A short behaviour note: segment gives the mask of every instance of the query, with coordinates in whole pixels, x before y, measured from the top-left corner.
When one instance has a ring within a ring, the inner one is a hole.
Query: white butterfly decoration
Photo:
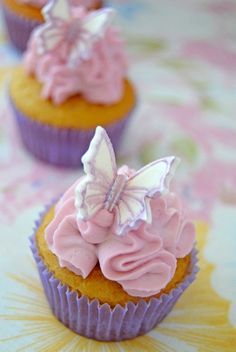
[[[154,195],[161,194],[168,188],[170,179],[177,163],[178,159],[172,156],[157,160],[145,166],[131,176],[120,173],[116,165],[115,155],[112,145],[106,132],[103,128],[97,127],[89,148],[82,158],[84,169],[86,175],[77,186],[76,191],[76,199],[75,203],[77,210],[77,219],[86,221],[93,217],[98,211],[104,208],[115,213],[115,223],[114,230],[117,235],[123,235],[129,230],[136,227],[141,220],[151,223],[152,218],[149,204],[151,199]]]
[[[69,0],[52,0],[43,8],[42,13],[45,19],[45,23],[36,30],[37,42],[37,48],[39,55],[52,51],[63,46],[68,54],[68,64],[72,66],[81,60],[85,60],[89,58],[93,43],[103,36],[111,23],[114,16],[114,11],[109,8],[90,12],[82,18],[77,18],[73,14],[73,9],[70,5]],[[81,7],[80,11],[84,11]]]

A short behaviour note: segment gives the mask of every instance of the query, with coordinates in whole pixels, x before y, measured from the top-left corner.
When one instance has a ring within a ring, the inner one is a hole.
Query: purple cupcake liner
[[[47,268],[39,254],[37,247],[35,236],[42,220],[36,221],[36,227],[32,236],[30,239],[32,252],[37,265],[39,274],[43,285],[46,296],[53,313],[64,325],[78,334],[93,339],[104,341],[118,341],[135,338],[148,332],[158,325],[169,313],[181,295],[185,290],[194,280],[198,271],[197,262],[197,252],[194,248],[191,253],[191,260],[189,272],[181,283],[168,294],[164,294],[159,298],[153,298],[148,302],[141,300],[136,304],[129,302],[123,307],[118,304],[112,309],[109,304],[100,304],[97,299],[90,300],[85,296],[79,296],[77,292],[72,290],[67,286],[62,284]]]
[[[19,128],[22,141],[25,146],[34,156],[43,161],[57,166],[68,167],[81,167],[81,158],[88,148],[91,140],[94,136],[95,128],[91,129],[82,129],[58,128],[37,122],[30,119],[17,109],[13,102],[11,100],[10,104],[17,122]],[[112,142],[114,150],[117,151],[121,142],[121,138],[133,110],[126,116],[117,122],[103,126],[106,130]]]
[[[27,46],[28,41],[30,37],[32,30],[40,24],[42,22],[35,20],[29,19],[16,13],[12,11],[6,6],[2,3],[2,10],[6,25],[8,37],[10,41],[17,49],[21,51],[25,51]]]

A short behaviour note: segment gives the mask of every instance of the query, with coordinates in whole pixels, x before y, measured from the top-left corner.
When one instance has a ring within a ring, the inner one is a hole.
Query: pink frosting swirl
[[[179,198],[173,193],[168,193],[167,195],[155,198],[151,200],[152,220],[152,224],[145,224],[143,227],[147,233],[154,234],[161,237],[163,242],[163,248],[175,255],[176,258],[183,258],[192,250],[195,238],[195,228],[192,222],[188,221]],[[114,219],[114,215],[105,210],[102,210],[96,214],[93,218],[86,222],[78,221],[78,227],[83,237],[90,243],[100,243],[112,233],[112,227]]]
[[[114,221],[114,214],[104,209],[99,211],[93,218],[85,222],[76,220],[75,195],[75,189],[80,179],[67,191],[56,205],[54,218],[46,229],[45,234],[46,241],[50,249],[58,258],[60,265],[86,278],[92,270],[98,261],[102,272],[105,277],[121,284],[124,290],[131,295],[141,297],[148,297],[157,293],[167,285],[173,277],[176,269],[177,258],[183,257],[190,253],[193,247],[195,238],[195,230],[193,224],[187,220],[180,201],[178,197],[172,193],[151,200],[150,204],[152,213],[152,224],[142,222],[138,228],[129,232],[124,236],[117,236],[112,233],[112,228]],[[119,171],[131,175],[133,171],[125,167]]]
[[[174,255],[163,249],[161,237],[149,233],[145,231],[145,227],[141,226],[138,230],[132,231],[123,237],[120,237],[113,235],[106,241],[99,245],[98,250],[98,255],[100,266],[104,276],[111,280],[116,281],[121,284],[124,290],[129,294],[133,296],[143,297],[147,297],[155,294],[165,287],[172,278],[176,269],[176,259]]]
[[[152,225],[146,225],[146,230],[157,235],[161,237],[163,241],[163,245],[165,249],[172,253],[178,258],[182,258],[186,256],[192,250],[195,238],[195,228],[192,222],[188,221],[185,214],[181,203],[179,198],[173,193],[168,193],[166,196],[158,197],[151,201],[152,217]]]
[[[91,8],[97,4],[97,0],[70,0],[71,4],[72,4],[75,6],[84,6],[88,8]],[[41,8],[49,1],[47,0],[17,0],[18,3],[31,5],[32,6],[34,7]]]
[[[114,214],[109,212],[105,209],[101,209],[103,210],[98,211],[95,215],[91,221],[82,221],[78,220],[77,225],[78,223],[78,228],[81,233],[82,237],[88,242],[90,243],[97,244],[104,242],[105,240],[111,232],[114,219]]]
[[[59,46],[51,52],[41,55],[38,54],[37,45],[38,38],[37,29],[34,31],[29,42],[27,50],[24,57],[24,66],[27,73],[36,77],[38,81],[42,83],[42,99],[50,99],[57,105],[61,104],[71,97],[79,94],[91,103],[108,105],[116,103],[122,98],[124,87],[124,81],[127,71],[127,61],[122,42],[117,31],[113,28],[108,28],[104,36],[94,43],[91,50],[91,55],[87,60],[83,60],[73,67],[69,66],[67,62],[68,56],[68,47],[67,43]],[[75,18],[83,18],[85,11],[81,8],[76,8],[73,13]]]

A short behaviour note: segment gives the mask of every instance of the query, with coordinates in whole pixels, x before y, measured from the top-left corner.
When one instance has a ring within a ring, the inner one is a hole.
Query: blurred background
[[[196,285],[200,302],[192,307],[191,298],[186,297],[187,305],[182,312],[177,308],[171,321],[167,320],[152,337],[153,344],[148,351],[236,351],[236,313],[236,169],[236,1],[230,0],[115,0],[106,2],[118,11],[116,22],[125,40],[130,62],[129,74],[136,87],[138,99],[138,106],[122,142],[119,155],[119,162],[139,167],[159,157],[174,154],[183,160],[177,170],[173,187],[181,194],[190,216],[199,224],[202,275]],[[14,68],[21,61],[21,54],[7,42],[2,16],[0,22],[0,233],[0,271],[2,279],[0,283],[0,313],[2,317],[0,324],[0,335],[6,347],[0,347],[0,351],[16,351],[16,343],[23,349],[25,343],[36,343],[28,351],[38,351],[37,334],[29,335],[30,318],[25,322],[19,312],[17,320],[11,319],[9,311],[14,294],[37,300],[37,272],[31,263],[28,239],[38,214],[51,199],[65,190],[80,174],[80,170],[57,169],[35,160],[22,146],[7,104],[7,86]],[[27,310],[27,303],[18,303],[18,309]],[[137,345],[135,351],[146,351],[144,345]],[[8,337],[20,334],[24,337],[14,340]],[[23,334],[22,329],[29,332]],[[26,285],[21,284],[25,279]]]

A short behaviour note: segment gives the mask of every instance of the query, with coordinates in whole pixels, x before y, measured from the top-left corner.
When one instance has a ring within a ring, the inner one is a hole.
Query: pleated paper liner
[[[26,50],[27,44],[31,34],[32,30],[38,26],[41,22],[40,22],[36,20],[28,19],[25,17],[11,11],[8,7],[3,4],[2,5],[2,9],[7,31],[8,37],[10,41],[18,50],[22,51],[22,52]]]
[[[81,167],[81,158],[88,148],[91,140],[94,135],[96,126],[92,129],[81,129],[59,128],[40,123],[32,120],[19,111],[12,102],[10,102],[20,133],[22,141],[27,150],[37,158],[53,165],[65,167]],[[106,130],[113,145],[115,152],[118,150],[123,133],[133,112],[134,107],[129,114],[117,122],[103,126]]]

